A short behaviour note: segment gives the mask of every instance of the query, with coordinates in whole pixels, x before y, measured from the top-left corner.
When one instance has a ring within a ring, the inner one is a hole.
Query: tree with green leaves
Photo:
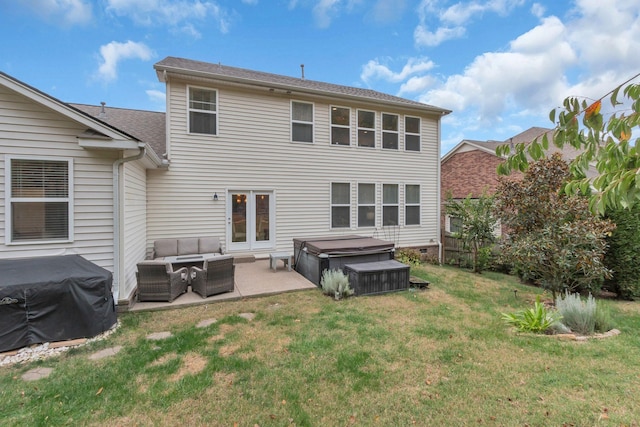
[[[464,249],[471,251],[473,260],[473,272],[479,273],[486,267],[491,249],[491,245],[495,242],[496,238],[494,231],[497,225],[498,220],[494,213],[494,204],[493,197],[484,194],[477,198],[472,198],[468,195],[465,199],[457,201],[448,196],[445,206],[445,213],[453,217],[461,219],[461,230],[453,233],[455,237],[462,240]]]
[[[562,109],[555,109],[550,112],[549,118],[555,125],[552,143],[559,148],[569,145],[581,152],[570,164],[571,178],[562,189],[568,194],[590,194],[589,209],[602,215],[609,209],[628,208],[640,202],[640,138],[632,139],[633,133],[639,134],[640,118],[640,84],[630,84],[633,80],[639,77],[640,73],[593,102],[573,97],[565,99]],[[525,171],[530,162],[543,158],[550,142],[546,134],[528,144],[521,143],[514,146],[502,145],[496,151],[497,155],[507,157],[506,161],[497,168],[500,174],[507,175],[513,170]],[[599,175],[594,178],[588,177],[586,172],[592,163],[596,166]],[[601,112],[602,104],[608,100],[612,107],[611,111],[605,113]]]
[[[508,237],[502,241],[502,257],[522,278],[534,281],[542,287],[552,292],[554,301],[558,293],[571,292],[595,291],[610,274],[603,261],[607,246],[606,238],[614,228],[613,222],[598,217],[589,210],[588,198],[578,195],[567,195],[560,190],[570,175],[568,164],[556,153],[552,157],[539,160],[530,164],[521,181],[502,179],[496,193],[496,209],[502,222],[508,229]]]

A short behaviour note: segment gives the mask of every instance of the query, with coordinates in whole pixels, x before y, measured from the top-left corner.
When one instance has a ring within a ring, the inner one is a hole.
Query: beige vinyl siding
[[[0,202],[2,206],[0,210],[0,258],[54,255],[66,253],[77,253],[99,265],[112,271],[113,267],[113,220],[112,197],[112,164],[117,154],[104,151],[92,151],[79,148],[76,136],[86,129],[60,114],[27,99],[3,87],[0,87],[0,151],[3,155],[0,159]],[[73,173],[74,221],[72,225],[74,234],[74,241],[66,243],[22,244],[6,245],[5,215],[8,213],[5,208],[5,155],[36,156],[40,158],[73,158]]]
[[[136,266],[137,262],[146,258],[146,216],[147,212],[146,205],[146,170],[140,161],[126,163],[123,165],[122,180],[122,185],[124,189],[124,221],[121,232],[121,240],[124,246],[122,257],[123,261],[123,275],[124,279],[120,284],[119,300],[128,299],[137,286],[136,277]]]
[[[374,235],[374,228],[357,229],[357,182],[376,183],[379,192],[383,183],[398,184],[400,189],[400,221],[404,221],[404,184],[419,184],[421,189],[421,226],[400,227],[398,245],[413,246],[436,244],[438,240],[437,198],[438,138],[438,116],[421,115],[421,152],[404,152],[404,113],[417,117],[415,110],[404,111],[362,102],[347,103],[328,99],[273,93],[266,88],[251,91],[221,86],[210,86],[218,91],[219,130],[217,136],[187,134],[186,83],[173,78],[167,88],[171,111],[168,134],[171,144],[170,167],[168,171],[155,170],[148,173],[148,245],[156,238],[210,235],[226,240],[226,190],[273,190],[276,204],[276,250],[291,250],[293,238],[351,234]],[[348,182],[352,184],[352,229],[330,229],[330,182]],[[314,143],[291,142],[290,100],[314,103]],[[351,146],[330,145],[330,105],[336,104],[351,107]],[[376,149],[357,147],[356,109],[376,111]],[[381,115],[382,111],[398,114],[400,118],[399,150],[381,150]],[[381,197],[379,193],[377,207],[377,225],[382,224]],[[211,200],[214,193],[218,193],[219,201]],[[377,235],[383,237],[381,228]]]

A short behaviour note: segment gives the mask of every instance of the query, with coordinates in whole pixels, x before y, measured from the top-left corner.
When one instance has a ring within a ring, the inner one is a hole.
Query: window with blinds
[[[70,188],[71,160],[48,160],[11,158],[9,161],[10,187],[7,204],[10,208],[10,238],[12,242],[51,241],[70,240],[70,211],[71,207]]]

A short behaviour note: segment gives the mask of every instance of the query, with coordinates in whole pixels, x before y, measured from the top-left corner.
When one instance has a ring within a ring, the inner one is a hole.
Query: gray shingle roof
[[[105,106],[105,114],[101,116],[102,106],[89,105],[83,104],[68,104],[71,106],[109,125],[121,130],[143,142],[149,144],[156,154],[161,157],[166,151],[166,136],[165,113],[140,110],[124,109]]]
[[[258,86],[282,88],[296,91],[348,98],[355,98],[423,110],[444,115],[452,111],[438,107],[368,89],[340,85],[305,79],[233,67],[229,66],[173,57],[167,57],[153,66],[159,72],[165,71],[190,76],[197,76],[229,81],[234,81]]]

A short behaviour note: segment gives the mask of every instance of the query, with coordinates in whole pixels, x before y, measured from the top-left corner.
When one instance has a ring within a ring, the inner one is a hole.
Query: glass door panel
[[[275,236],[274,228],[275,224],[274,217],[274,201],[273,192],[257,191],[239,191],[228,193],[228,203],[227,208],[229,213],[228,220],[228,244],[229,250],[244,250],[261,249],[274,247],[273,237]]]
[[[231,232],[231,243],[243,243],[247,242],[247,218],[248,220],[247,211],[247,194],[241,193],[237,193],[235,194],[231,194],[231,201],[232,205],[231,212],[231,219],[232,223]]]

